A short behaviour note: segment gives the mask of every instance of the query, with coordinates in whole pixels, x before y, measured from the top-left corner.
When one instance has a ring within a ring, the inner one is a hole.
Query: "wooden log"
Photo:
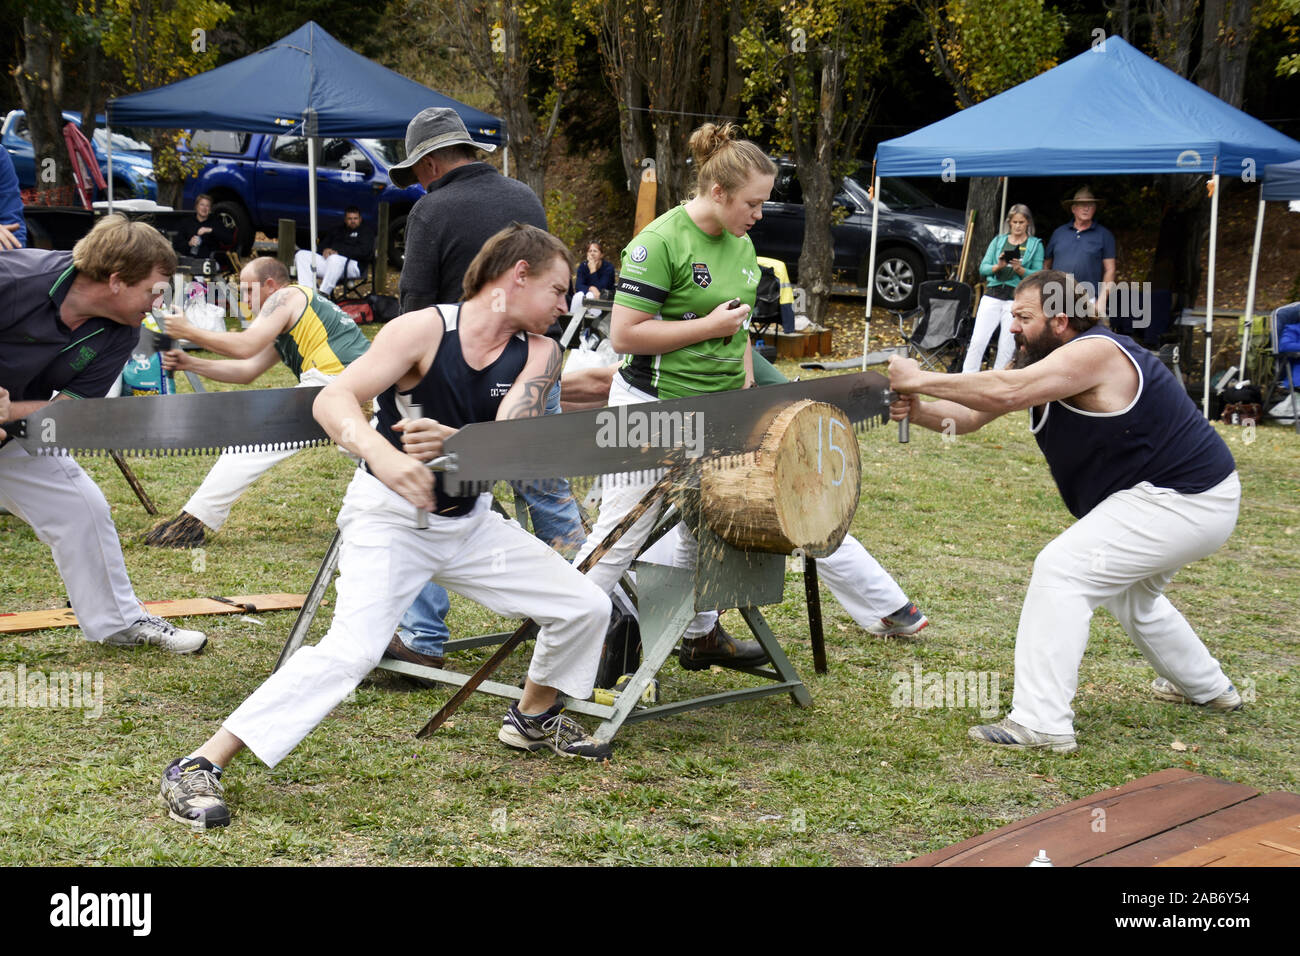
[[[814,558],[825,557],[837,549],[847,532],[859,500],[861,469],[858,441],[847,417],[838,407],[805,399],[785,407],[774,416],[754,453],[743,456],[739,465],[735,460],[705,463],[701,481],[703,519],[720,538],[739,550],[790,554],[797,549]]]

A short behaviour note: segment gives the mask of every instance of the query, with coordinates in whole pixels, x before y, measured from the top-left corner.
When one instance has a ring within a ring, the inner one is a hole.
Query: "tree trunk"
[[[1003,227],[999,217],[1001,206],[1001,180],[997,177],[972,177],[969,184],[966,216],[969,221],[971,211],[975,211],[975,220],[968,240],[967,271],[957,279],[972,284],[980,282],[979,265],[988,246]]]
[[[1209,208],[1204,175],[1174,175],[1161,178],[1165,207],[1148,281],[1157,289],[1169,289],[1183,307],[1196,304],[1202,277],[1200,258],[1209,236]],[[1250,7],[1246,0],[1206,0],[1200,61],[1195,76],[1199,86],[1238,108],[1243,99],[1246,63],[1251,39]],[[1176,1],[1152,4],[1159,16],[1157,48],[1162,63],[1184,76],[1188,76],[1190,39],[1194,36],[1195,3]],[[1240,175],[1242,170],[1218,168],[1224,178]],[[1178,46],[1169,38],[1176,36]]]
[[[798,263],[799,284],[807,296],[807,316],[812,323],[824,326],[832,288],[834,252],[831,225],[836,183],[832,175],[836,142],[830,124],[835,113],[843,80],[842,66],[837,49],[826,48],[821,51],[820,106],[819,116],[812,129],[802,130],[796,120],[791,126],[803,195],[805,216],[804,239]]]
[[[35,160],[35,185],[38,193],[62,187],[71,188],[74,184],[73,172],[62,135],[62,116],[63,74],[60,54],[61,38],[35,19],[25,17],[23,21],[25,56],[20,67],[14,74],[28,122]]]

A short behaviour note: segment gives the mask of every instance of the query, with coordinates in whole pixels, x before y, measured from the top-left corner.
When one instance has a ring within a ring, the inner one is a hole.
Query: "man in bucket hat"
[[[429,107],[418,114],[407,127],[405,161],[390,168],[391,182],[403,188],[418,180],[428,193],[413,206],[406,223],[404,263],[398,287],[403,312],[460,302],[465,270],[487,240],[513,222],[548,229],[543,205],[528,185],[500,174],[490,165],[477,159],[476,149],[495,150],[493,145],[475,143],[455,110]],[[444,620],[450,605],[445,589],[430,582],[411,605],[390,645],[387,657],[440,668],[449,631]],[[551,490],[521,487],[535,533],[551,545],[574,546],[585,538],[576,503],[566,483],[559,483]],[[547,398],[546,414],[560,413],[560,387],[557,381]]]
[[[479,160],[476,150],[494,151],[495,145],[475,143],[456,111],[446,108],[427,108],[409,123],[406,136],[407,159],[389,169],[393,185],[404,188],[418,181],[428,193],[413,206],[406,223],[404,263],[398,287],[403,313],[441,303],[460,301],[464,271],[487,239],[515,221],[547,229],[546,215],[540,200],[526,184],[500,175],[492,166]]]
[[[1105,227],[1093,221],[1100,201],[1087,186],[1082,186],[1071,198],[1061,203],[1073,214],[1073,221],[1061,226],[1054,231],[1046,246],[1044,268],[1058,270],[1071,274],[1078,284],[1088,283],[1087,287],[1096,300],[1096,315],[1106,323],[1108,314],[1108,298],[1116,273],[1116,246],[1113,234]]]

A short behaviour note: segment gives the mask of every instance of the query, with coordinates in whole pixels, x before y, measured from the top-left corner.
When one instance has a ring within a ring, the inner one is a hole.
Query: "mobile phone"
[[[742,304],[740,298],[734,298],[726,304],[726,308],[731,309],[738,308]],[[725,345],[732,337],[732,336],[719,337],[718,342],[719,346]]]

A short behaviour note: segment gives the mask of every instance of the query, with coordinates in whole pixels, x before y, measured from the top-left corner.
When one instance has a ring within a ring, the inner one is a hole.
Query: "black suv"
[[[903,180],[881,180],[882,202],[878,217],[879,230],[875,271],[875,303],[890,309],[910,309],[915,303],[917,286],[928,279],[943,279],[958,262],[964,236],[962,211],[938,206],[930,198]],[[785,261],[794,278],[804,236],[804,209],[801,189],[792,162],[777,159],[778,171],[771,199],[763,206],[763,217],[749,232],[759,255]],[[832,228],[835,271],[847,271],[856,285],[866,288],[871,234],[871,201],[866,187],[857,179],[846,176],[833,202],[848,211],[847,218]]]

